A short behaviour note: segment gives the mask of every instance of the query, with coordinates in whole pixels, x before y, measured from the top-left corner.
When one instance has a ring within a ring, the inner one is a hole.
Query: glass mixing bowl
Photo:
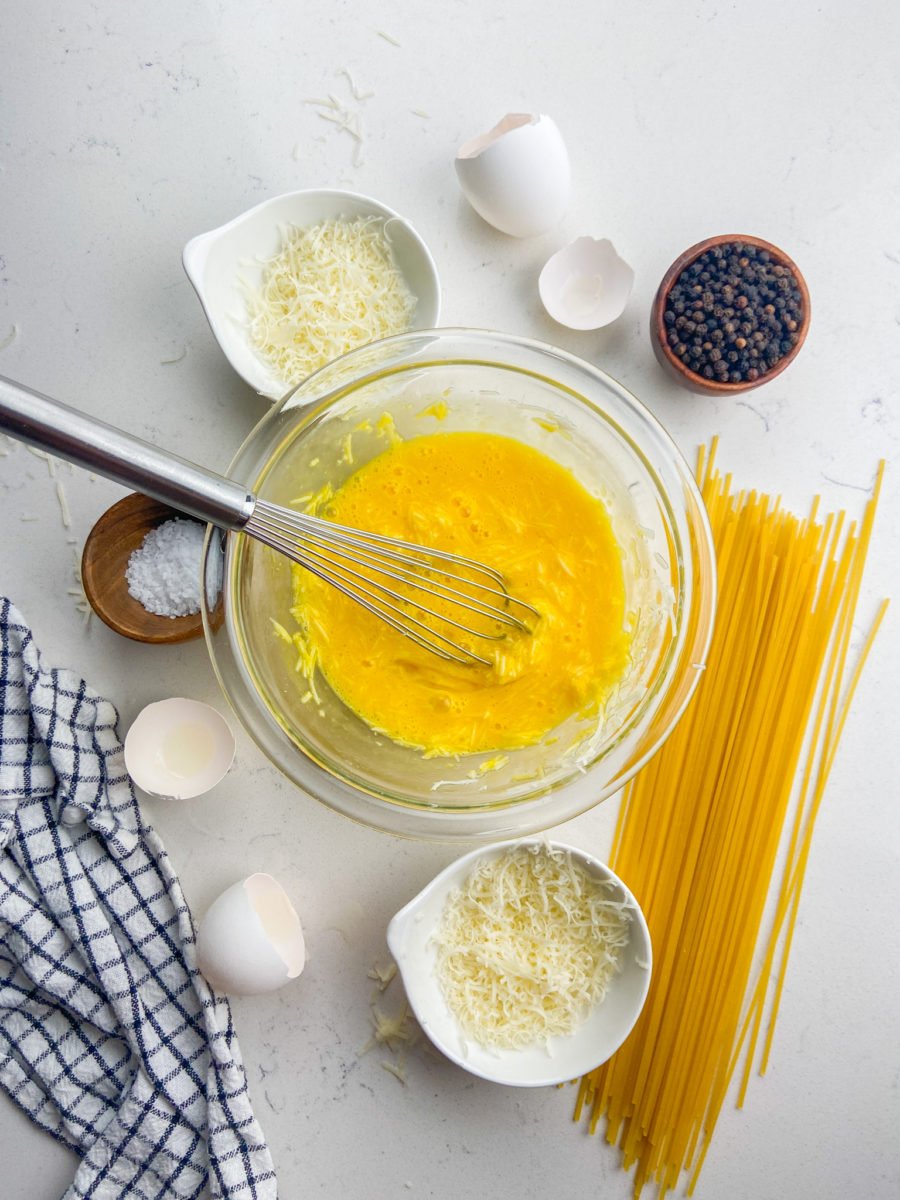
[[[404,334],[353,351],[311,375],[254,427],[228,472],[266,499],[285,505],[342,480],[387,447],[385,413],[403,439],[433,432],[482,431],[514,437],[558,461],[606,505],[623,555],[627,608],[634,616],[631,665],[601,717],[574,715],[536,745],[503,753],[428,758],[379,734],[352,714],[321,678],[316,683],[318,702],[308,700],[308,683],[297,671],[297,651],[278,634],[272,619],[290,630],[291,573],[288,561],[243,535],[212,533],[206,543],[204,628],[214,668],[235,714],[264,753],[294,784],[332,808],[371,827],[405,836],[455,842],[520,837],[549,827],[583,812],[621,787],[661,745],[687,704],[704,664],[713,622],[715,590],[714,553],[704,506],[690,469],[665,431],[632,395],[597,368],[549,345],[491,332],[447,329]]]

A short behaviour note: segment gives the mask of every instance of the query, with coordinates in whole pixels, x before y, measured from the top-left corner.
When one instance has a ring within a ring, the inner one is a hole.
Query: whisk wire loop
[[[382,535],[354,529],[304,514],[297,514],[259,499],[244,531],[296,562],[419,645],[446,660],[490,666],[490,661],[436,627],[436,621],[471,637],[499,641],[507,634],[463,623],[451,614],[460,608],[507,630],[530,631],[527,622],[509,609],[514,605],[535,619],[539,615],[532,606],[511,596],[506,590],[501,573],[484,564],[450,552],[431,549]],[[397,591],[386,580],[405,586],[406,592]],[[476,578],[458,573],[463,569]]]

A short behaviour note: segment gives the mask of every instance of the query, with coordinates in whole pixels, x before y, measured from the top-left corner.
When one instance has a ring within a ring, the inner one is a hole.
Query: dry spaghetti
[[[589,1106],[591,1133],[605,1115],[607,1142],[620,1144],[626,1169],[635,1166],[634,1195],[655,1180],[660,1197],[675,1186],[683,1170],[689,1171],[688,1195],[693,1190],[731,1080],[743,1056],[740,1105],[755,1061],[765,1070],[816,816],[861,668],[888,602],[883,603],[854,667],[849,666],[851,633],[883,469],[858,529],[841,514],[800,520],[764,494],[731,492],[731,480],[715,470],[715,441],[707,462],[701,451],[698,473],[716,544],[719,578],[719,617],[703,679],[688,710],[666,745],[626,789],[611,862],[641,900],[654,944],[654,978],[639,1025],[614,1058],[581,1080],[574,1119]],[[756,1051],[766,1022],[760,1060]]]

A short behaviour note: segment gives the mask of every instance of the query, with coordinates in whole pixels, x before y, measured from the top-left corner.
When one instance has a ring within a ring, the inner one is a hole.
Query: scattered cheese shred
[[[48,473],[51,478],[55,478],[55,461],[49,454],[35,447],[26,444],[25,449],[31,454],[45,463],[47,467]]]
[[[368,977],[376,981],[378,985],[378,990],[383,992],[389,985],[396,976],[398,969],[396,963],[392,962],[385,966],[381,966],[374,964],[368,973]]]
[[[67,530],[71,525],[71,517],[64,490],[61,482],[57,481],[56,488],[56,493],[61,515],[63,525]]]
[[[419,417],[431,416],[440,421],[445,419],[449,415],[449,410],[445,401],[439,400],[423,408],[420,412],[416,414]]]
[[[382,1061],[380,1065],[385,1070],[396,1078],[399,1082],[405,1086],[406,1082],[406,1077],[404,1069],[401,1065],[397,1065],[388,1061]]]
[[[282,234],[282,247],[276,255],[264,262],[262,285],[248,296],[249,333],[254,346],[288,384],[296,384],[318,368],[352,348],[409,329],[416,302],[396,264],[382,217],[327,220],[307,228],[288,227]]]
[[[270,621],[277,636],[289,645],[293,645],[293,640],[291,636],[281,623],[270,617]]]
[[[371,1005],[371,1014],[373,1033],[369,1041],[357,1054],[361,1057],[376,1046],[385,1047],[395,1054],[399,1054],[401,1067],[405,1065],[405,1050],[418,1042],[420,1031],[419,1027],[411,1013],[405,997],[399,1011],[393,1014],[384,1013],[373,997]]]
[[[392,1015],[385,1013],[373,1004],[374,1043],[381,1045],[386,1045],[392,1050],[398,1049],[401,1044],[409,1042],[411,1035],[408,1019],[409,1011],[406,1002],[398,1013]]]
[[[342,67],[339,73],[343,75],[346,79],[350,88],[351,94],[356,101],[364,101],[374,97],[374,92],[370,91],[366,92],[361,91],[357,86],[348,68]]]
[[[611,885],[593,878],[568,852],[539,845],[514,846],[496,859],[482,861],[459,889],[450,894],[434,939],[437,946],[437,977],[446,1000],[467,1036],[487,1047],[518,1049],[570,1034],[605,996],[612,978],[620,969],[621,949],[627,944],[630,915],[626,902],[611,897]]]
[[[507,764],[510,760],[508,755],[495,755],[479,764],[478,767],[467,773],[469,778],[478,778],[489,772],[500,769]],[[502,671],[502,662],[501,665],[501,673]]]

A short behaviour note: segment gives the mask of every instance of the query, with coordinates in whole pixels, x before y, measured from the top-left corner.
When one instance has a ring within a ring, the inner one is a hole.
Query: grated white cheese
[[[401,1084],[406,1085],[406,1076],[402,1065],[398,1065],[387,1061],[382,1061],[380,1065],[385,1070],[396,1078]]]
[[[26,451],[47,464],[48,473],[51,478],[55,478],[55,463],[53,458],[45,452],[35,447],[25,444]]]
[[[354,347],[409,329],[416,302],[395,262],[382,217],[326,220],[309,228],[290,227],[283,232],[281,250],[265,262],[262,283],[248,298],[249,333],[254,346],[288,384],[296,384],[321,366]]]
[[[383,993],[396,976],[398,969],[396,963],[391,962],[386,966],[380,966],[374,963],[368,974],[369,978],[377,981],[378,989]]]
[[[344,67],[338,72],[346,77],[353,98],[357,101],[364,101],[374,97],[374,92],[370,91],[366,92],[361,91],[357,86],[348,68]]]
[[[64,528],[68,529],[71,525],[71,516],[62,483],[58,481],[56,485],[56,493],[61,515],[61,518]]]
[[[516,846],[495,860],[481,862],[462,885],[450,895],[433,939],[437,947],[437,977],[446,1000],[465,1035],[483,1045],[503,1049],[520,1049],[570,1034],[605,996],[612,978],[621,969],[621,953],[628,940],[629,911],[626,902],[611,898],[611,885],[594,878],[566,852],[541,845]]]

